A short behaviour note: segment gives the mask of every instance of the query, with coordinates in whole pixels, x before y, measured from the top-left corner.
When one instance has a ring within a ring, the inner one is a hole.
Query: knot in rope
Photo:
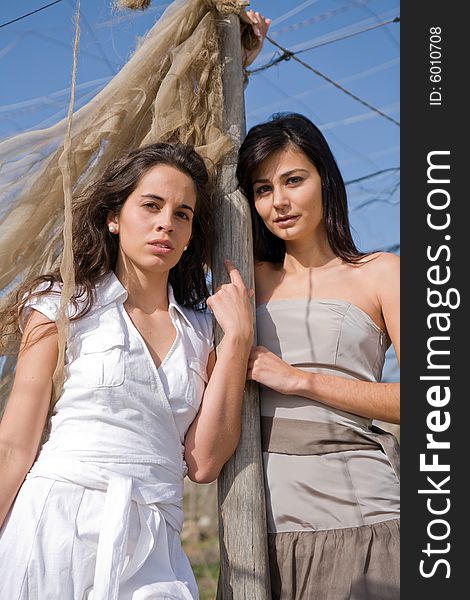
[[[244,8],[250,4],[247,0],[206,0],[207,4],[210,8],[214,9],[223,16],[231,14],[239,14]]]
[[[148,8],[151,4],[151,0],[115,0],[115,4],[118,9],[144,10]]]

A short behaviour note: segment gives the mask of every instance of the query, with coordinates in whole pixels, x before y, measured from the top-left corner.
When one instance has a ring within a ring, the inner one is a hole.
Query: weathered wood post
[[[220,572],[217,596],[218,600],[267,600],[271,598],[269,576],[264,489],[263,484],[258,385],[249,381],[245,386],[242,422],[242,432],[239,445],[234,455],[225,466],[218,481],[220,561]],[[235,147],[222,164],[218,183],[219,197],[216,218],[217,237],[213,258],[212,273],[214,289],[228,280],[223,263],[223,258],[230,258],[238,267],[247,286],[254,287],[251,221],[248,204],[244,197],[236,193],[237,185],[235,175],[238,149],[245,134],[244,91],[241,60],[240,25],[238,15],[230,15],[221,19],[218,29],[223,70],[224,106],[224,129],[232,138]],[[216,342],[220,342],[221,330],[216,329]]]

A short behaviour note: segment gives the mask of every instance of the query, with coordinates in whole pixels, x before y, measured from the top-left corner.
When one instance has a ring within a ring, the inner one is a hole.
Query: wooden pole
[[[267,535],[261,445],[258,384],[247,382],[244,394],[241,439],[235,454],[224,467],[218,481],[220,561],[220,573],[217,594],[218,600],[267,600],[271,599],[267,545]],[[247,287],[254,287],[251,221],[248,203],[245,198],[234,193],[237,187],[235,173],[238,149],[245,134],[244,91],[241,60],[240,25],[238,15],[230,15],[221,19],[218,30],[223,69],[224,109],[224,129],[231,137],[235,146],[221,167],[218,185],[219,193],[215,218],[217,233],[212,269],[213,289],[228,280],[223,263],[224,258],[232,259],[239,269]],[[220,341],[221,331],[216,327],[216,344]]]

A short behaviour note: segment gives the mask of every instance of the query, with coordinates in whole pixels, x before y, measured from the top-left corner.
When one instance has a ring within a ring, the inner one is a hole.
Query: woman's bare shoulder
[[[364,270],[364,282],[366,286],[377,298],[381,305],[385,297],[396,298],[399,293],[400,283],[400,257],[390,252],[378,252],[363,258],[360,262],[361,266]]]
[[[400,267],[400,256],[390,252],[377,252],[364,256],[358,263],[372,274],[370,275],[376,274],[381,276],[386,273],[391,274],[398,274]]]

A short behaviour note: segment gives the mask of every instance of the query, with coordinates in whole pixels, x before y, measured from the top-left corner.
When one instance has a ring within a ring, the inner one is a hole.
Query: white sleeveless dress
[[[183,442],[186,431],[197,413],[205,387],[207,358],[212,347],[212,320],[209,314],[185,309],[177,304],[169,287],[169,311],[178,336],[158,370],[143,340],[124,309],[127,292],[111,272],[96,287],[96,302],[91,312],[71,324],[66,356],[65,384],[51,421],[51,432],[20,490],[0,533],[0,600],[136,600],[153,599],[194,600],[198,598],[197,586],[188,561],[181,547],[179,535],[183,520],[183,479],[186,473]],[[60,295],[52,293],[31,302],[30,306],[55,320]]]

